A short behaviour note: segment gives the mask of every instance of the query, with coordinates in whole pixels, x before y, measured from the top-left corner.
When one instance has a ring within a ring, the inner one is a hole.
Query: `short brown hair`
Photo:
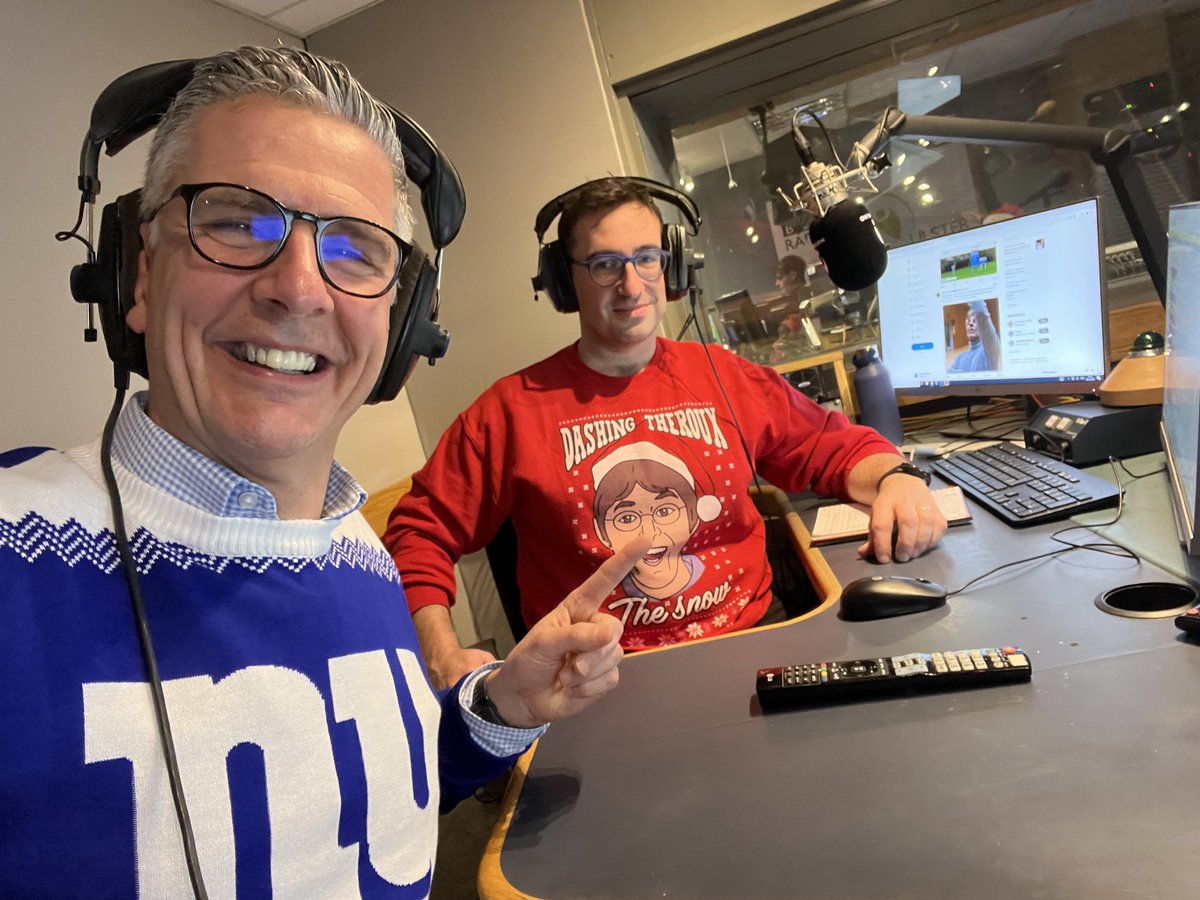
[[[662,216],[651,194],[644,185],[635,180],[619,177],[609,177],[588,182],[569,194],[564,200],[558,223],[558,239],[569,255],[573,250],[575,227],[581,219],[598,213],[605,214],[620,206],[630,203],[641,205],[652,211],[661,224]]]
[[[600,481],[596,486],[593,503],[593,510],[598,536],[607,544],[611,544],[607,532],[606,514],[615,504],[629,495],[635,487],[641,487],[650,493],[659,495],[669,493],[673,494],[683,503],[687,513],[689,529],[695,529],[697,522],[697,495],[693,486],[682,474],[659,462],[649,459],[631,459],[617,463]]]

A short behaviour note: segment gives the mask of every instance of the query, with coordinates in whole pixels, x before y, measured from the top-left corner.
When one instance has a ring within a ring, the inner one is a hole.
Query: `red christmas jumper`
[[[385,539],[398,567],[411,611],[433,603],[451,604],[455,589],[454,564],[461,555],[481,549],[509,517],[519,535],[518,576],[524,620],[534,624],[591,574],[619,543],[644,533],[654,535],[654,547],[601,607],[624,622],[623,647],[633,651],[750,628],[763,617],[771,598],[764,525],[747,490],[753,480],[742,438],[762,478],[789,492],[805,490],[846,498],[846,474],[867,455],[898,452],[886,439],[809,400],[775,372],[711,346],[712,365],[700,344],[659,339],[651,362],[632,378],[600,375],[581,363],[574,345],[497,382],[456,419],[393,512]],[[714,366],[736,416],[736,425],[714,376]]]

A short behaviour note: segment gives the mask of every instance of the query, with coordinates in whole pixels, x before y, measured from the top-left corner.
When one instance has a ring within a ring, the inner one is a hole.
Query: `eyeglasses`
[[[677,504],[663,503],[654,507],[648,512],[641,512],[630,509],[622,510],[613,516],[606,519],[617,530],[623,532],[632,532],[641,529],[644,517],[649,516],[653,524],[657,526],[664,526],[672,524],[679,519],[684,507]]]
[[[185,198],[189,238],[200,257],[220,266],[241,270],[260,269],[270,264],[282,251],[297,219],[314,224],[317,265],[323,279],[332,287],[344,293],[363,298],[381,297],[394,286],[402,263],[413,247],[388,229],[367,220],[348,216],[325,218],[284,206],[272,197],[251,188],[225,183],[181,184],[168,199]]]
[[[583,261],[570,260],[573,264],[586,267],[593,281],[598,285],[604,287],[615,285],[623,277],[626,264],[632,262],[638,275],[645,280],[654,281],[660,278],[671,256],[670,252],[660,248],[645,248],[630,256],[613,253],[599,253]]]

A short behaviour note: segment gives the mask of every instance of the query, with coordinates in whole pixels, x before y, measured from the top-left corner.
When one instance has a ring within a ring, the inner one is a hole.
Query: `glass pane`
[[[708,337],[757,362],[795,369],[803,359],[839,349],[848,355],[879,340],[874,290],[842,291],[832,284],[806,234],[813,215],[802,208],[807,191],[792,132],[793,115],[818,162],[844,161],[890,107],[917,116],[1116,129],[1115,136],[1129,135],[1140,171],[1162,226],[1170,205],[1200,198],[1200,171],[1197,166],[1196,86],[1200,77],[1200,4],[1193,0],[1141,4],[1118,0],[1090,0],[1024,16],[981,34],[947,30],[951,37],[820,85],[806,85],[719,118],[676,130],[672,136],[681,185],[692,190],[706,221],[696,243],[706,254],[700,324]],[[885,167],[871,178],[852,174],[844,184],[871,209],[886,244],[895,246],[1099,195],[1110,308],[1145,304],[1161,313],[1154,288],[1108,175],[1084,149],[1040,143],[973,143],[899,135],[887,142]],[[793,281],[775,280],[781,260],[798,256],[802,274]],[[1129,348],[1126,336],[1112,333],[1109,341],[1115,358]]]

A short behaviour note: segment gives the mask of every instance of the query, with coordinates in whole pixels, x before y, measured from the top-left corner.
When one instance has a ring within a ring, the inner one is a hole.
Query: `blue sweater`
[[[429,686],[394,565],[360,514],[314,521],[252,520],[214,515],[176,499],[116,464],[205,882],[212,897],[426,896],[431,881],[439,811],[512,764],[483,750],[468,734],[455,689],[439,698]],[[0,543],[0,897],[183,897],[189,894],[184,856],[100,469],[98,443],[70,451],[0,456]]]

